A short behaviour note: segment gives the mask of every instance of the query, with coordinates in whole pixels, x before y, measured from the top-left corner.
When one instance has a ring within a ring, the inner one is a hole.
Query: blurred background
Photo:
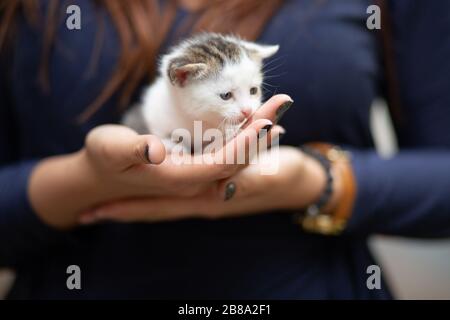
[[[382,273],[389,284],[396,299],[450,299],[450,240],[417,240],[380,236],[373,236],[370,240],[370,247],[380,265]],[[382,156],[389,157],[397,151],[396,139],[392,128],[392,124],[384,101],[376,100],[372,107],[371,125],[373,137],[378,151]],[[5,296],[14,279],[13,271],[6,270],[0,270],[0,299]]]
[[[371,250],[380,264],[383,275],[390,285],[395,297],[399,299],[450,299],[450,240],[416,240],[383,236],[374,236],[370,241]],[[382,156],[389,157],[397,152],[397,144],[391,120],[384,101],[378,100],[372,105],[371,128],[377,150]]]

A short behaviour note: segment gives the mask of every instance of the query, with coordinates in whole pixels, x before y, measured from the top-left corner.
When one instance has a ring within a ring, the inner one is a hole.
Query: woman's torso
[[[390,297],[386,290],[371,291],[366,288],[366,268],[373,263],[364,238],[350,237],[324,237],[304,233],[286,213],[268,213],[256,216],[216,221],[191,220],[156,224],[106,224],[78,229],[71,234],[71,240],[46,253],[41,260],[19,268],[17,281],[9,297],[16,298],[338,298]],[[323,141],[360,147],[373,147],[369,126],[370,106],[376,94],[379,72],[376,37],[365,27],[367,1],[302,1],[289,1],[276,13],[260,37],[260,42],[281,44],[281,50],[269,64],[267,95],[287,92],[296,102],[280,123],[288,130],[282,143],[297,145],[309,141]],[[36,81],[37,70],[40,62],[41,35],[22,24],[12,71],[12,98],[14,102],[20,158],[36,158],[76,151],[82,146],[85,134],[96,125],[119,121],[120,117],[115,105],[117,96],[112,97],[105,106],[83,125],[77,125],[74,120],[98,94],[112,72],[119,50],[119,41],[110,20],[106,20],[105,37],[96,68],[92,68],[91,57],[97,26],[95,13],[89,1],[82,1],[81,6],[82,14],[82,30],[69,30],[61,23],[50,65],[51,95],[41,93]],[[66,267],[73,264],[79,265],[82,271],[82,290],[68,290],[66,286]]]

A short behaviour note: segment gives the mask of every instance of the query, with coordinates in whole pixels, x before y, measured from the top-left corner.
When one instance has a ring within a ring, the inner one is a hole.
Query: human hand
[[[228,178],[217,182],[204,192],[192,197],[167,196],[161,197],[149,197],[114,201],[85,212],[86,222],[91,223],[104,220],[110,220],[122,222],[152,222],[192,218],[202,218],[213,219],[258,213],[278,209],[300,209],[316,201],[325,186],[326,177],[324,171],[316,160],[304,155],[300,150],[290,147],[281,147],[278,154],[274,152],[269,152],[263,155],[259,163],[265,163],[279,160],[279,169],[277,173],[272,175],[261,175],[260,164],[252,164]]]
[[[244,130],[228,143],[226,149],[213,155],[218,160],[211,163],[191,161],[187,164],[174,164],[165,154],[165,149],[158,137],[150,135],[139,135],[129,128],[117,125],[106,125],[95,128],[87,135],[85,148],[73,154],[45,159],[38,164],[31,175],[29,183],[29,196],[32,206],[43,221],[57,228],[67,228],[79,223],[79,213],[105,202],[132,197],[169,196],[192,196],[208,188],[217,181],[228,178],[243,168],[249,162],[229,164],[220,160],[226,157],[235,158],[238,153],[248,149],[251,144],[256,142],[256,135],[248,132],[257,132],[273,122],[260,117],[275,117],[276,109],[290,97],[283,95],[273,97],[260,108],[260,112],[248,124]]]

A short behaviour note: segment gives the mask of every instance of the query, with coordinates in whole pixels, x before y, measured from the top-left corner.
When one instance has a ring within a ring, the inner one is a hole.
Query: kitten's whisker
[[[220,124],[219,123],[218,129],[222,131],[223,132],[225,128],[228,118],[224,118]]]
[[[284,65],[285,63],[285,61],[278,62],[278,60],[274,61],[277,62],[276,64],[272,62],[268,63],[263,66],[262,71],[265,73],[270,72],[270,71],[280,67]]]
[[[273,85],[266,82],[263,82],[262,85],[263,90],[268,91],[266,92],[271,92],[271,93],[277,90],[280,86],[278,85]]]
[[[283,72],[283,73],[277,75],[265,76],[264,75],[264,79],[268,79],[278,77],[283,76],[287,74],[287,72]]]
[[[264,86],[275,87],[280,87],[275,85],[274,85],[264,82],[262,84],[263,88]]]
[[[278,64],[280,65],[276,65],[267,70],[263,70],[264,72],[264,74],[266,74],[273,71],[278,69],[284,65],[282,64]]]
[[[270,70],[266,72],[265,71],[263,75],[264,77],[264,78],[273,76],[274,75],[269,73],[274,70],[276,69],[271,69],[273,70]],[[284,72],[286,72],[285,70]],[[275,74],[277,74],[276,72]]]
[[[218,125],[216,129],[220,131],[224,132],[224,127],[225,123],[227,120],[227,118],[224,118]]]
[[[277,58],[272,59],[268,62],[263,65],[263,68],[265,68],[286,57],[286,55],[282,55],[284,56],[275,57]],[[284,61],[281,62],[284,63]]]

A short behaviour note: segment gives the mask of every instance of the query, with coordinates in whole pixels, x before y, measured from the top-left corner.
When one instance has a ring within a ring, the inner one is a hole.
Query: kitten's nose
[[[246,118],[248,118],[251,114],[252,113],[250,108],[245,108],[241,110],[241,114]]]

